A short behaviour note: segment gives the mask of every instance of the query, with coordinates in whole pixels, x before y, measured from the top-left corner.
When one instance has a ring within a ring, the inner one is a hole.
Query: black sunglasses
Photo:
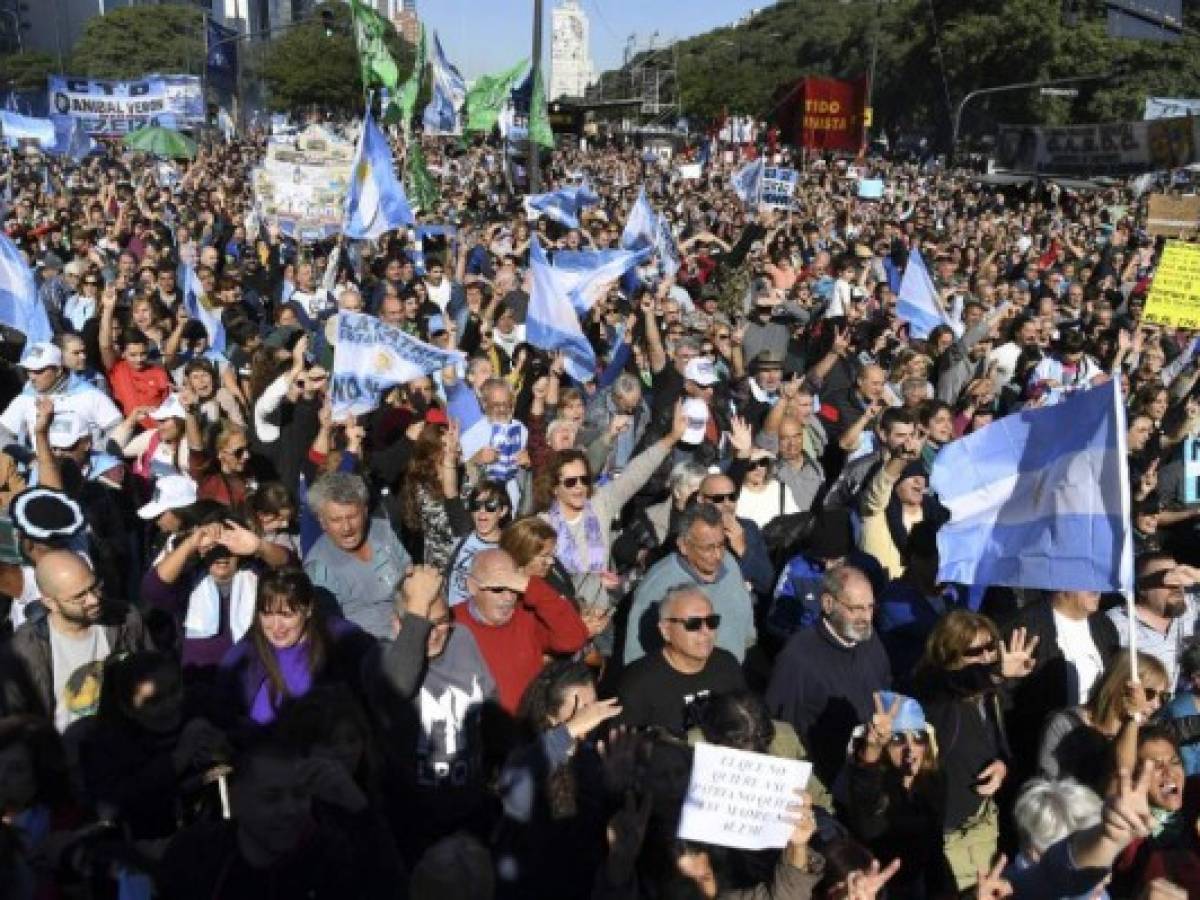
[[[590,486],[592,482],[591,475],[583,475],[581,476],[569,476],[561,479],[559,483],[562,487],[569,488],[574,488],[582,484],[584,486]]]
[[[482,510],[492,513],[496,512],[505,505],[499,500],[494,498],[490,498],[486,500],[479,499],[471,500],[468,504],[468,509],[472,512],[476,512]]]
[[[767,457],[762,457],[751,461],[747,464],[749,469],[762,468],[769,468],[771,460]]]
[[[962,655],[965,658],[978,658],[993,652],[996,650],[997,646],[995,640],[991,640],[981,645],[967,648]]]
[[[726,502],[736,502],[738,498],[738,492],[735,491],[726,493],[704,494],[704,499],[714,504]]]
[[[903,746],[908,740],[918,746],[926,746],[929,742],[929,734],[925,731],[912,731],[910,732],[897,732],[892,734],[889,741],[892,746]]]
[[[699,632],[703,626],[709,630],[716,631],[719,627],[722,617],[718,614],[711,614],[707,616],[671,617],[665,619],[665,621],[682,625],[687,632]]]

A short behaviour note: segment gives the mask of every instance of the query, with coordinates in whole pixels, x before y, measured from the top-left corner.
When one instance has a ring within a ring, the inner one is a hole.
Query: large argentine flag
[[[1131,591],[1133,575],[1124,412],[1117,379],[1093,389],[1075,393],[1060,404],[1011,415],[941,449],[932,468],[931,485],[952,517],[938,532],[939,580],[968,584],[1066,590]]]
[[[547,260],[539,239],[535,234],[530,246],[532,285],[526,319],[526,338],[531,345],[547,350],[559,350],[565,354],[567,371],[576,381],[585,381],[594,377],[596,362],[592,348],[582,331],[578,314],[567,292]]]
[[[387,232],[403,225],[412,225],[415,220],[404,189],[395,172],[392,155],[386,139],[375,123],[368,107],[366,112],[346,201],[344,231],[348,237],[359,239],[375,239]]]
[[[937,298],[937,292],[919,251],[914,247],[910,251],[898,294],[896,311],[899,318],[908,323],[910,336],[916,339],[925,339],[934,328],[943,324],[949,326],[958,338],[962,333],[962,326],[950,319],[940,305]]]
[[[665,219],[655,212],[648,199],[643,186],[635,203],[631,209],[620,240],[620,247],[629,250],[640,250],[649,246],[659,257],[661,267],[668,276],[674,275],[679,267],[678,253],[668,224]]]
[[[553,192],[526,196],[524,203],[528,218],[546,217],[568,228],[576,229],[580,227],[579,215],[585,206],[598,203],[600,199],[587,183],[582,185],[565,187]]]
[[[19,248],[0,230],[0,322],[22,332],[26,337],[26,347],[38,342],[50,341],[53,337],[53,333],[45,308],[40,300],[33,275]]]
[[[206,296],[194,268],[190,265],[181,262],[177,274],[177,278],[181,288],[184,304],[189,316],[203,324],[208,334],[210,348],[223,353],[226,346],[226,338],[220,307],[212,305],[212,299]]]
[[[466,84],[458,69],[450,63],[445,54],[435,30],[433,52],[430,59],[432,70],[432,88],[431,99],[423,114],[424,130],[428,134],[457,135],[461,133],[459,114],[466,98]]]

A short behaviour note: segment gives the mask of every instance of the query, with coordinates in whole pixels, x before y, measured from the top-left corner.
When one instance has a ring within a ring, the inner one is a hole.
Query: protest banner
[[[698,742],[695,748],[691,778],[681,813],[678,838],[717,845],[752,850],[785,847],[792,831],[788,807],[798,801],[796,790],[805,788],[811,775],[811,763]]]
[[[866,79],[843,80],[815,77],[805,77],[795,84],[778,104],[779,112],[777,116],[782,130],[794,145],[813,150],[836,150],[857,152],[863,145]]]
[[[702,177],[703,171],[703,167],[701,163],[692,163],[688,164],[680,164],[678,167],[679,176],[683,179],[698,179]]]
[[[337,234],[342,227],[344,206],[356,149],[354,144],[337,138],[323,128],[313,125],[295,137],[274,137],[269,140],[263,164],[254,171],[252,179],[256,209],[263,220],[276,223],[284,234],[302,242],[311,242]]]
[[[1185,504],[1193,504],[1200,503],[1200,437],[1189,437],[1184,440],[1182,448],[1183,460],[1183,477],[1181,481],[1178,500]]]
[[[883,179],[868,179],[864,178],[859,180],[858,189],[858,198],[866,200],[881,200],[884,194],[885,184]]]
[[[1194,99],[1155,97],[1146,97],[1143,119],[1148,120],[1200,115],[1200,100]]]
[[[1200,245],[1168,240],[1152,282],[1143,316],[1147,322],[1172,327],[1200,329]]]
[[[1128,175],[1186,166],[1200,160],[1197,154],[1200,143],[1196,134],[1200,120],[1190,116],[1147,121],[1056,127],[1000,125],[996,149],[997,169],[1019,173],[1069,175]]]
[[[150,75],[134,80],[110,80],[51,75],[48,80],[50,114],[81,119],[85,130],[89,135],[120,136],[149,125],[178,129],[192,128],[202,124],[204,112],[199,77],[183,75]]]
[[[329,396],[335,418],[361,414],[376,409],[384,392],[394,386],[434,372],[448,365],[460,362],[466,357],[458,351],[447,351],[420,341],[398,328],[384,323],[374,316],[358,313],[338,312],[335,349]]]
[[[1200,226],[1200,196],[1173,197],[1160,194],[1150,195],[1147,222],[1147,230],[1150,235],[1177,238],[1195,235]]]
[[[763,169],[760,198],[760,204],[775,209],[790,209],[798,177],[796,170],[788,168],[768,167]]]

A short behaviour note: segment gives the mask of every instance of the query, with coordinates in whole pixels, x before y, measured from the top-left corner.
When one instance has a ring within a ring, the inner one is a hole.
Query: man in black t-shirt
[[[682,736],[690,723],[689,708],[696,701],[708,695],[745,689],[745,682],[736,658],[727,651],[716,647],[715,640],[721,617],[714,614],[711,602],[699,588],[690,584],[669,589],[659,608],[659,628],[665,644],[660,651],[649,654],[630,665],[621,678],[618,694],[623,709],[622,722],[632,726],[658,726]]]

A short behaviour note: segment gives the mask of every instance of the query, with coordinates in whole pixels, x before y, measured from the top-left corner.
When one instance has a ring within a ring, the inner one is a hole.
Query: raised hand
[[[891,738],[895,719],[899,712],[904,697],[895,695],[891,704],[885,706],[882,694],[876,691],[873,695],[874,711],[866,731],[866,742],[872,746],[881,748],[887,745]]]
[[[256,554],[261,544],[261,538],[256,534],[244,526],[231,520],[226,520],[221,528],[218,542],[236,555],[248,557]]]
[[[580,740],[591,732],[595,728],[603,723],[619,716],[623,710],[616,697],[598,701],[575,711],[569,719],[563,723],[571,737],[576,740]]]
[[[50,397],[40,396],[35,401],[35,407],[36,415],[33,429],[36,434],[47,434],[51,424],[55,416],[54,403]]]
[[[749,454],[753,446],[753,433],[748,423],[744,418],[734,415],[731,419],[731,427],[728,433],[730,445],[741,454]]]
[[[894,876],[901,866],[901,860],[897,858],[885,868],[881,869],[878,861],[874,859],[868,869],[850,873],[846,880],[846,900],[874,900],[885,887],[887,882]]]
[[[1005,856],[1001,855],[990,870],[986,868],[977,871],[976,900],[1000,900],[1014,896],[1014,890],[1011,884],[1001,876],[1008,862]]]
[[[429,620],[433,605],[441,594],[443,581],[442,573],[436,567],[417,564],[405,578],[402,584],[401,593],[406,612]]]
[[[1001,642],[999,646],[1001,673],[1007,678],[1022,678],[1029,674],[1034,668],[1035,660],[1034,652],[1040,639],[1037,635],[1027,641],[1025,628],[1021,627],[1014,630],[1008,642]]]

